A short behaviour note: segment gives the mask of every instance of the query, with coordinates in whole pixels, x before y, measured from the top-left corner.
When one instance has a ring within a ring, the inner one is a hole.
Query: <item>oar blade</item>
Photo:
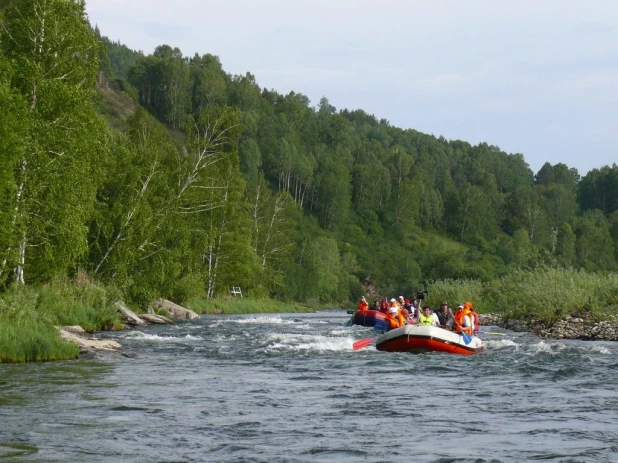
[[[362,339],[358,341],[354,342],[352,346],[354,350],[358,350],[368,346],[374,341],[374,338],[365,338],[367,339]]]
[[[472,337],[469,334],[462,332],[462,336],[465,344],[467,345],[472,341]]]

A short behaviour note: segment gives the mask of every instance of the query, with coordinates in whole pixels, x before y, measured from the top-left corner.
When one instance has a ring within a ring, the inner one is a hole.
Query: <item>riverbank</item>
[[[542,338],[557,339],[571,339],[597,341],[618,341],[618,317],[614,315],[608,315],[602,320],[589,316],[580,317],[576,316],[566,316],[549,323],[543,319],[532,316],[524,318],[509,318],[503,315],[491,314],[481,314],[481,326],[489,325],[501,327],[515,332],[531,332]]]
[[[171,323],[178,318],[196,318],[201,314],[289,313],[313,312],[333,306],[313,307],[297,303],[286,303],[269,299],[233,298],[189,301],[181,307],[169,301],[164,301],[163,305],[155,301],[151,307],[130,309],[122,303],[122,295],[115,288],[104,286],[85,279],[59,280],[41,287],[14,287],[0,295],[0,363],[44,362],[76,359],[81,353],[99,350],[94,333],[130,329],[143,325],[159,323]],[[120,353],[121,346],[104,346],[101,350]]]

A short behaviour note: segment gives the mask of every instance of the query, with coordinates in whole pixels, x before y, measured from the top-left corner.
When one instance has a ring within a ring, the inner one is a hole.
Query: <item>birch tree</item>
[[[15,71],[10,84],[27,100],[28,137],[27,143],[15,172],[15,201],[14,220],[19,240],[17,261],[15,265],[16,282],[23,284],[26,280],[41,281],[56,273],[64,273],[76,267],[87,251],[87,221],[92,211],[97,186],[99,158],[106,154],[106,130],[101,119],[96,116],[93,104],[94,89],[98,68],[99,45],[87,21],[83,1],[65,0],[21,0],[9,2],[2,31],[2,47],[7,58],[13,62]]]
[[[177,208],[174,185],[171,179],[174,172],[176,148],[172,146],[165,128],[140,108],[128,122],[130,128],[128,138],[119,136],[114,145],[114,154],[107,166],[107,175],[99,194],[96,210],[91,226],[91,246],[90,260],[93,272],[105,278],[112,279],[121,287],[132,284],[136,275],[151,274],[140,279],[142,286],[152,288],[178,276],[169,270],[175,267],[169,264],[170,254],[163,231],[168,229],[166,222],[173,220],[170,216]],[[167,262],[162,273],[149,272],[147,268],[154,260]]]
[[[12,276],[11,269],[16,269],[18,257],[17,249],[19,240],[17,240],[16,208],[20,202],[21,196],[15,182],[15,172],[24,155],[24,151],[27,135],[27,124],[25,100],[10,87],[11,75],[12,71],[8,63],[0,55],[0,108],[3,108],[0,112],[0,282],[2,286],[11,281]]]
[[[177,194],[179,204],[177,218],[186,222],[191,232],[191,248],[200,252],[187,256],[192,268],[195,264],[195,258],[199,258],[199,264],[205,277],[206,296],[212,297],[227,285],[242,286],[249,285],[255,268],[255,254],[251,246],[251,229],[245,200],[245,185],[240,174],[237,146],[241,129],[236,112],[230,107],[207,109],[196,119],[190,118],[188,125],[188,153],[179,163]]]

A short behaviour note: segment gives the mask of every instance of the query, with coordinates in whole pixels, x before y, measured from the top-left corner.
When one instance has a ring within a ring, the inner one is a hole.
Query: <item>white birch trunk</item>
[[[124,235],[124,231],[129,227],[133,217],[146,193],[149,184],[156,172],[156,162],[151,167],[149,174],[146,179],[142,183],[142,187],[137,196],[134,206],[127,214],[127,218],[114,239],[107,249],[104,255],[95,268],[94,273],[98,273],[101,267],[107,259],[115,247]]]

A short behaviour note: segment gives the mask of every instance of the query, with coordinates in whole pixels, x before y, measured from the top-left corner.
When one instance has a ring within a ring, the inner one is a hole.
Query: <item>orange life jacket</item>
[[[367,302],[362,300],[358,303],[358,310],[368,310],[369,306]]]
[[[389,330],[391,330],[399,327],[399,320],[389,313],[385,313],[385,319],[389,324]]]
[[[468,334],[472,334],[473,326],[473,318],[470,309],[464,305],[464,308],[455,312],[454,317],[455,322],[453,328],[456,332],[461,333],[462,331]],[[470,321],[471,326],[467,327],[464,326],[464,317],[467,315]]]
[[[401,327],[405,325],[406,323],[405,318],[406,320],[406,318],[402,312],[406,310],[404,309],[399,309],[397,314],[395,315],[394,315],[390,313],[386,313],[386,319],[389,323],[390,327],[389,329],[393,329]]]

